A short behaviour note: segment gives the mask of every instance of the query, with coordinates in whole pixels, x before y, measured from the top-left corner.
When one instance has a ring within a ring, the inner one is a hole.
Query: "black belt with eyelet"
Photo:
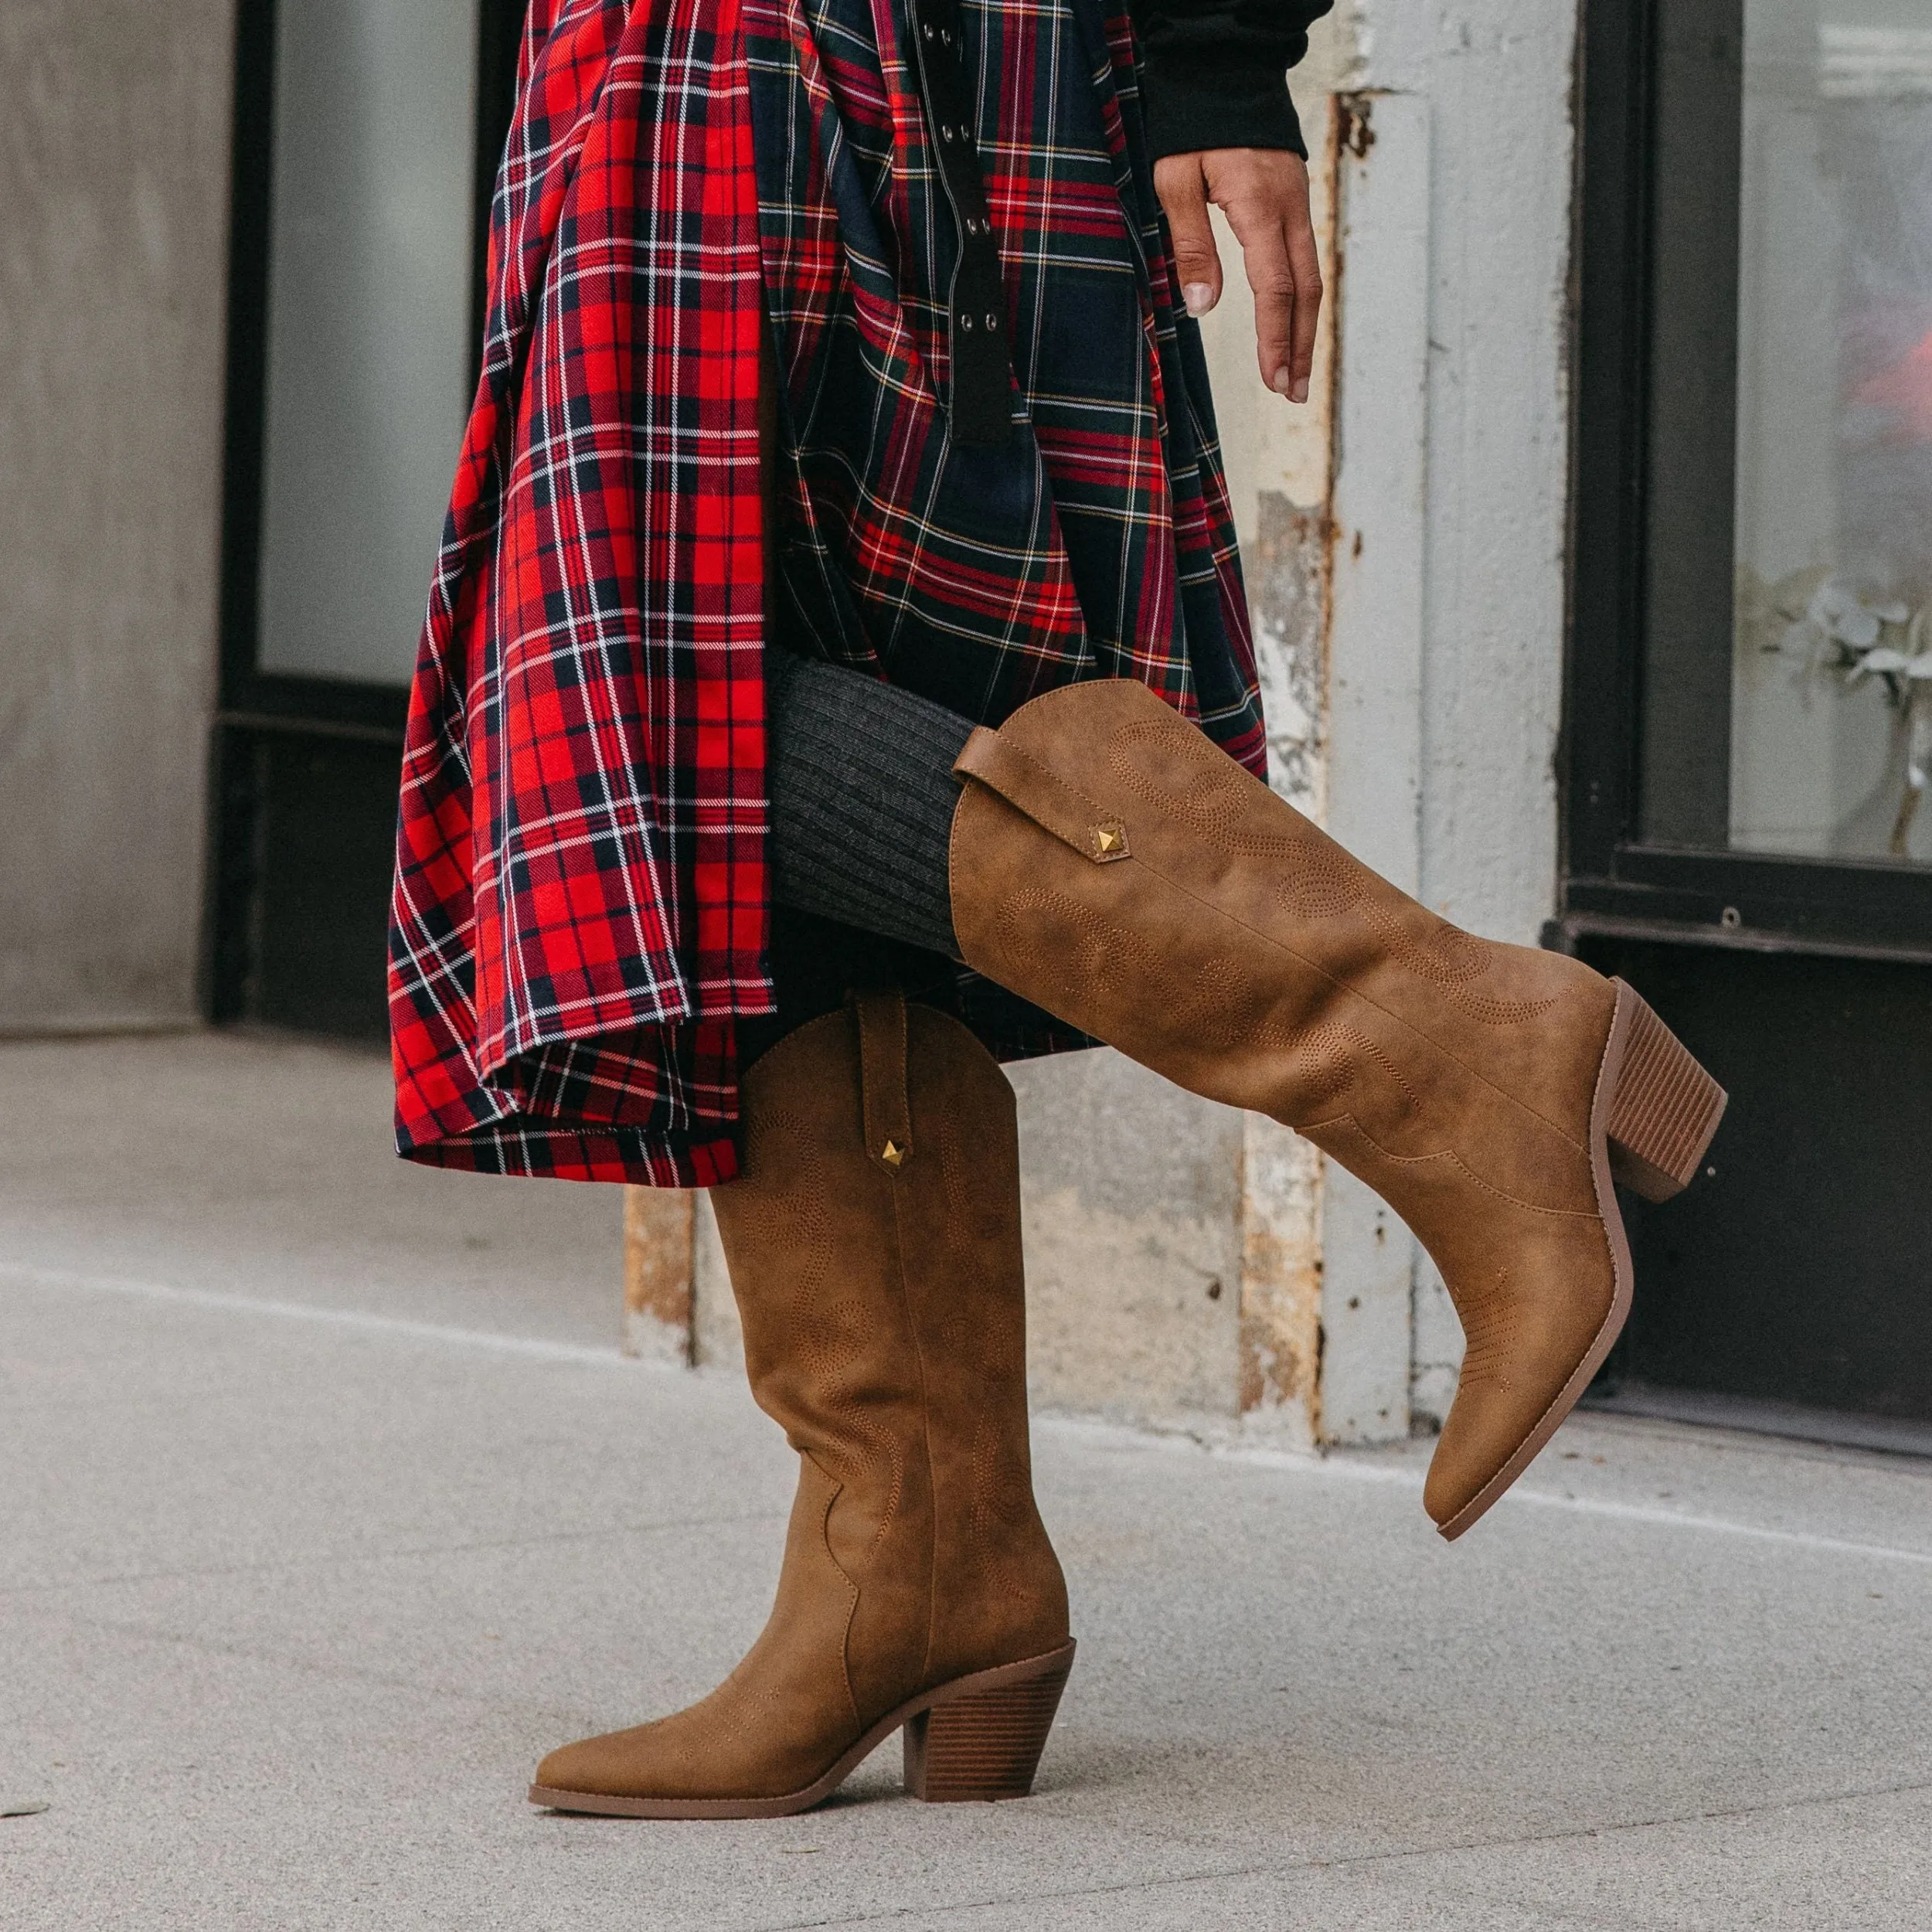
[[[951,420],[954,438],[969,447],[992,447],[1005,445],[1012,433],[1012,380],[1007,337],[1004,281],[976,152],[977,108],[965,68],[957,0],[907,0],[909,23],[932,150],[961,240],[950,294]]]

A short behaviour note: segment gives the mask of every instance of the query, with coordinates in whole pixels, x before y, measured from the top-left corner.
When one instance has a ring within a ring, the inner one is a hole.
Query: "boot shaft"
[[[744,1080],[742,1178],[713,1196],[744,1331],[747,1367],[755,1398],[836,1490],[824,1517],[824,1543],[856,1594],[846,1648],[855,1699],[871,1710],[969,1669],[1053,1648],[1066,1638],[1065,1587],[1032,1499],[1028,1445],[1017,1141],[1012,1087],[973,1036],[947,1017],[893,996],[870,996],[798,1030],[757,1062]]]
[[[1406,1223],[1438,1266],[1468,1335],[1469,1359],[1435,1456],[1424,1501],[1446,1535],[1458,1535],[1501,1495],[1568,1412],[1614,1342],[1631,1302],[1631,1264],[1611,1175],[1661,1199],[1689,1181],[1723,1111],[1723,1093],[1629,988],[1562,956],[1485,940],[1447,924],[1344,851],[1141,685],[1109,680],[1066,687],[1029,702],[996,730],[976,730],[954,767],[967,784],[954,815],[950,865],[955,928],[963,957],[985,975],[1201,1095],[1264,1113],[1298,1130],[1377,1192]]]

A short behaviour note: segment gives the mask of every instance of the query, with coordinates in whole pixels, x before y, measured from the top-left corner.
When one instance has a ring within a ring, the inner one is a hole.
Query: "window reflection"
[[[478,0],[281,0],[277,13],[260,659],[263,670],[387,683],[408,680],[468,401]]]
[[[1932,764],[1932,13],[1924,0],[1747,0],[1744,59],[1738,383],[1736,636],[1730,772],[1731,844],[1767,852],[1932,861],[1932,811],[1919,809]]]

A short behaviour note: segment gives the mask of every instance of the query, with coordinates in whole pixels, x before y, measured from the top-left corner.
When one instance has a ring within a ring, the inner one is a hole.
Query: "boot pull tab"
[[[997,794],[1042,828],[1093,862],[1107,864],[1131,856],[1125,822],[1090,800],[995,730],[983,726],[975,729],[952,768],[955,777],[975,780]]]
[[[890,1175],[900,1172],[913,1153],[907,1081],[907,1018],[903,992],[893,991],[855,992],[850,996],[859,1030],[863,1125],[867,1157]]]

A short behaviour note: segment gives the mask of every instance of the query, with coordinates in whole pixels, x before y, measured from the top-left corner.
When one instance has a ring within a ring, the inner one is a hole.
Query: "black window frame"
[[[1574,393],[1569,617],[1560,771],[1562,877],[1557,937],[1570,943],[1595,933],[1768,951],[1932,961],[1932,869],[1882,860],[1784,857],[1660,842],[1643,837],[1639,819],[1647,605],[1660,567],[1649,426],[1661,379],[1670,384],[1672,420],[1682,420],[1687,397],[1707,457],[1704,482],[1730,476],[1735,437],[1736,144],[1742,83],[1743,0],[1583,0],[1580,39],[1579,152],[1573,284]],[[1706,152],[1687,158],[1685,124],[1660,85],[1665,27],[1705,37],[1712,75],[1736,74],[1734,98],[1706,100]],[[1679,216],[1661,199],[1667,168],[1688,165],[1702,247],[1730,226],[1731,260],[1699,278],[1672,274],[1670,223]],[[1675,540],[1710,547],[1722,534],[1724,585],[1730,583],[1731,505],[1729,500]],[[1727,689],[1714,757],[1729,757]],[[1728,678],[1731,645],[1727,629],[1719,662]]]
[[[259,606],[264,482],[277,0],[238,0],[236,19],[217,688],[210,752],[210,829],[201,979],[203,1011],[217,1023],[260,1017],[265,898],[280,846],[264,828],[279,778],[304,761],[323,760],[354,789],[360,818],[393,808],[408,704],[407,685],[269,672],[260,668]],[[480,0],[471,221],[471,380],[480,369],[491,201],[512,115],[527,0]],[[348,915],[367,914],[361,900],[381,884],[355,876],[320,887],[322,900],[338,889]],[[336,908],[326,903],[310,913],[325,930]],[[326,842],[326,824],[311,828]]]
[[[257,730],[291,730],[401,743],[407,702],[407,685],[270,672],[260,668],[259,593],[264,503],[277,0],[240,0],[237,9],[227,338],[228,360],[219,628],[219,725]],[[480,362],[489,213],[494,183],[513,107],[517,46],[527,0],[480,0],[471,242],[472,379]]]

